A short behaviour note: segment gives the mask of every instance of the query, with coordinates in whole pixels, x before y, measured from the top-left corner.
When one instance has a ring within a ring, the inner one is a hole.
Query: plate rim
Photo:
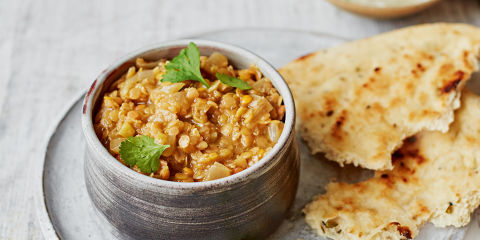
[[[259,31],[282,32],[286,32],[302,34],[306,34],[318,37],[324,37],[335,38],[339,40],[346,41],[351,41],[356,39],[348,37],[336,35],[332,33],[323,32],[319,31],[312,31],[301,29],[288,28],[276,27],[235,27],[233,28],[222,28],[215,30],[209,30],[201,32],[195,32],[186,34],[182,34],[177,36],[171,39],[195,38],[201,38],[202,36],[223,33],[242,31]],[[369,38],[367,37],[361,37],[357,39]]]
[[[34,180],[36,179],[35,183],[34,200],[36,207],[36,212],[37,222],[39,223],[42,235],[47,239],[61,239],[57,232],[51,218],[46,202],[46,198],[44,184],[44,179],[45,174],[44,170],[48,151],[53,137],[57,132],[58,127],[65,119],[68,113],[73,110],[74,105],[83,99],[86,92],[84,89],[80,91],[75,93],[73,98],[67,102],[60,112],[60,113],[56,115],[55,119],[52,124],[48,128],[47,133],[44,142],[42,160],[37,163],[39,165],[34,169],[37,169]]]

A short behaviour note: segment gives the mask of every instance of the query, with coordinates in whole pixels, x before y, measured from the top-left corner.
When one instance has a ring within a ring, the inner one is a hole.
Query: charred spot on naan
[[[463,71],[459,70],[460,71],[456,71],[450,79],[451,80],[446,81],[446,82],[441,88],[441,92],[446,94],[452,91],[453,90],[457,90],[457,88],[463,79],[464,81],[465,79],[465,74]]]
[[[370,77],[366,83],[362,84],[363,89],[364,88],[368,88],[375,83],[376,79],[374,77]],[[359,95],[358,93],[357,95]]]
[[[415,169],[418,166],[423,164],[427,162],[427,160],[422,153],[421,153],[417,144],[420,137],[421,139],[421,135],[415,135],[405,139],[401,148],[395,151],[392,155],[392,163],[399,174],[400,175],[407,178],[415,174]]]
[[[317,119],[325,117],[330,117],[334,115],[335,111],[334,109],[335,109],[338,104],[337,100],[334,94],[333,94],[325,96],[322,100],[323,100],[323,109],[319,110],[312,109],[307,107],[302,108],[299,112],[304,119]]]
[[[311,52],[313,53],[309,53],[304,55],[300,57],[293,61],[297,62],[301,62],[306,60],[311,57],[315,55],[315,52]]]
[[[411,136],[405,139],[406,142],[410,144],[412,144],[416,142],[417,140],[417,136],[413,135],[415,136]]]
[[[470,71],[474,70],[476,68],[471,64],[471,60],[470,62],[469,60],[471,54],[466,50],[464,50],[463,55],[463,61],[466,68]]]
[[[412,233],[409,227],[407,226],[403,226],[398,222],[393,222],[389,223],[389,225],[396,226],[397,231],[401,234],[400,235],[408,239],[412,239]]]
[[[393,165],[397,168],[399,173],[403,176],[411,176],[415,174],[416,172],[415,168],[410,168],[410,167],[403,158],[400,158],[397,157],[393,158]],[[402,157],[404,156],[402,155],[401,155]]]
[[[417,78],[418,78],[427,70],[427,66],[426,68],[425,65],[420,62],[417,62],[415,66],[413,66],[411,70],[411,74]]]
[[[391,189],[393,186],[395,182],[393,178],[393,176],[388,175],[390,174],[384,173],[382,175],[381,173],[380,180],[388,189]]]
[[[331,129],[331,135],[336,139],[341,140],[343,135],[345,135],[341,132],[343,132],[342,127],[346,119],[347,111],[343,109],[337,118]]]
[[[415,209],[418,209],[418,213],[413,216],[412,215],[412,220],[413,219],[424,216],[431,214],[431,213],[430,209],[421,202],[416,202],[417,208]]]
[[[420,63],[417,63],[416,66],[419,71],[424,72],[426,70],[424,66]]]

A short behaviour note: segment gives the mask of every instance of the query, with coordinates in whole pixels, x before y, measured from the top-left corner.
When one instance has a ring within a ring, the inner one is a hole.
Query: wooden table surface
[[[0,7],[0,239],[43,239],[37,221],[34,201],[35,173],[44,154],[48,131],[52,128],[61,111],[77,96],[88,87],[97,74],[117,58],[140,47],[157,42],[205,32],[236,28],[257,27],[300,30],[327,33],[350,39],[358,39],[400,27],[429,22],[465,22],[480,26],[480,0],[447,0],[417,15],[396,20],[373,20],[348,13],[334,7],[324,0],[149,0],[142,1],[115,0],[0,0]]]

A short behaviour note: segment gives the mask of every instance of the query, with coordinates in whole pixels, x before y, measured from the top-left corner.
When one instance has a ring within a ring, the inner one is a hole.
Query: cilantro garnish
[[[160,163],[159,159],[162,154],[164,150],[170,147],[170,145],[166,145],[156,144],[153,138],[143,135],[141,136],[129,137],[121,143],[119,150],[120,155],[127,165],[131,167],[136,165],[143,172],[149,174],[158,170]]]
[[[180,51],[180,53],[169,62],[165,66],[166,72],[161,81],[164,82],[174,82],[172,83],[181,82],[187,80],[193,80],[198,81],[208,88],[210,87],[207,81],[203,77],[200,70],[200,54],[198,49],[196,45],[191,41],[188,46]],[[252,88],[248,83],[238,78],[229,76],[229,75],[217,73],[216,76],[221,82],[230,86],[235,87],[242,90],[247,90]]]
[[[217,73],[216,75],[217,79],[218,79],[223,83],[230,86],[235,87],[242,90],[247,90],[252,88],[249,84],[241,79],[235,77],[231,77],[231,76],[225,74]]]
[[[210,87],[206,80],[202,77],[200,70],[200,54],[198,49],[196,45],[191,41],[188,46],[180,51],[179,55],[172,59],[169,63],[165,65],[166,72],[161,81],[172,82],[179,82],[187,80],[194,80],[200,82],[208,88]]]

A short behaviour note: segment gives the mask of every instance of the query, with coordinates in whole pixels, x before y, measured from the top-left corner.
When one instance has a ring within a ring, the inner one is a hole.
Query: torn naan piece
[[[348,163],[376,170],[392,169],[391,154],[400,147],[404,139],[422,130],[435,130],[446,132],[453,119],[453,111],[459,107],[460,92],[471,75],[477,69],[480,46],[480,29],[469,25],[459,24],[427,24],[402,29],[316,52],[293,61],[279,70],[289,84],[295,97],[299,122],[299,132],[306,141],[313,153],[324,152],[327,158],[338,162],[342,165]]]
[[[458,227],[466,225],[470,220],[470,215],[480,203],[480,97],[466,90],[462,97],[462,106],[455,114],[455,120],[446,134],[436,131],[425,131],[406,139],[404,145],[393,154],[393,162],[395,166],[393,171],[377,171],[374,177],[363,182],[355,184],[339,183],[331,183],[327,185],[325,194],[317,196],[313,201],[305,207],[306,221],[317,233],[335,239],[411,239],[417,235],[420,227],[427,222],[431,221],[437,227],[453,226]]]

